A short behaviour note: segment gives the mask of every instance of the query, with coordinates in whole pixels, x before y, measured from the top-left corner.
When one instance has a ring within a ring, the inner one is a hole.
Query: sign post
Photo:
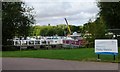
[[[112,54],[114,57],[114,61],[115,59],[115,55],[119,54],[118,53],[118,41],[115,39],[96,39],[95,42],[95,53],[98,54],[98,59],[100,59],[100,54]]]

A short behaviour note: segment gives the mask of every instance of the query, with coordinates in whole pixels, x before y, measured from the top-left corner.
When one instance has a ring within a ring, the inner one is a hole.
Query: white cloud
[[[97,6],[96,5],[95,0],[87,0],[87,2],[85,2],[81,0],[56,0],[56,2],[53,2],[53,0],[34,0],[34,2],[27,2],[28,1],[26,0],[27,4],[26,2],[26,4],[30,6],[32,6],[36,9],[34,9],[36,13],[35,17],[37,25],[38,24],[43,25],[47,25],[49,23],[53,25],[55,25],[64,23],[65,24],[64,18],[67,18],[68,19],[70,24],[77,25],[81,25],[87,22],[90,18],[94,19],[96,16],[99,10]]]

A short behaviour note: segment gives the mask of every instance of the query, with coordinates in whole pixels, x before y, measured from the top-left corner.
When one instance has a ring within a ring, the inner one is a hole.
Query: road
[[[48,59],[32,58],[2,58],[2,69],[5,70],[118,70],[118,64],[116,63],[111,63],[95,62],[89,62],[73,61],[62,60]]]

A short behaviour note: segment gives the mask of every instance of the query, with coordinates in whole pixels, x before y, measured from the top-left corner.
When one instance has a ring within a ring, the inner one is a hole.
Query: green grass
[[[21,57],[24,58],[22,57],[31,58],[39,58],[54,59],[69,60],[85,61],[98,61],[96,60],[97,58],[97,54],[94,53],[94,49],[92,48],[82,48],[80,49],[63,49],[57,50],[59,49],[55,50],[30,50],[16,51],[3,51],[2,53],[2,57]],[[118,60],[118,56],[116,56],[116,60],[115,61],[113,60],[113,56],[111,55],[100,55],[101,61],[101,62],[120,62],[120,60]]]

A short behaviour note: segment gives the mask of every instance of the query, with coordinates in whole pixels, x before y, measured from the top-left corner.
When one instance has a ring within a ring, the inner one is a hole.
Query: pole
[[[98,59],[100,59],[100,55],[98,53]]]
[[[115,59],[115,55],[113,55],[114,61]]]
[[[100,56],[100,54],[98,54],[98,58],[97,61],[101,61]]]

